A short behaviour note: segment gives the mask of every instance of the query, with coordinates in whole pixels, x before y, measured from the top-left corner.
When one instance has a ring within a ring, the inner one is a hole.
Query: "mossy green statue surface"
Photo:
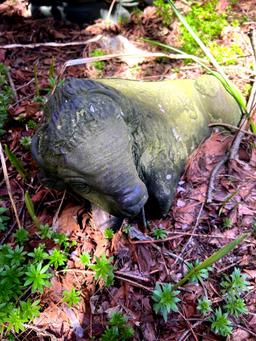
[[[178,181],[188,156],[195,148],[210,132],[208,126],[210,122],[222,122],[237,125],[241,117],[240,109],[233,98],[214,76],[202,76],[195,80],[184,80],[148,82],[111,79],[93,81],[85,79],[68,78],[57,89],[48,102],[45,111],[45,121],[34,137],[32,143],[32,152],[49,183],[58,188],[69,188],[116,217],[128,217],[137,215],[145,204],[158,216],[166,215],[170,207]]]

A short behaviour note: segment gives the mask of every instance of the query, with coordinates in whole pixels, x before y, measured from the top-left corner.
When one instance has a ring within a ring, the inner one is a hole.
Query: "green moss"
[[[232,65],[237,63],[237,59],[239,56],[243,56],[243,51],[240,47],[240,46],[236,44],[232,44],[231,46],[224,46],[220,45],[216,42],[214,42],[210,44],[210,48],[211,52],[217,61],[222,64],[227,65]]]
[[[208,46],[209,42],[219,37],[221,33],[223,28],[228,25],[227,17],[227,13],[217,13],[216,10],[217,0],[212,1],[208,1],[204,4],[198,3],[193,4],[189,13],[185,17],[189,24],[197,34],[202,41]],[[184,51],[195,55],[199,55],[199,49],[197,44],[183,25],[180,29],[182,34],[183,48]]]

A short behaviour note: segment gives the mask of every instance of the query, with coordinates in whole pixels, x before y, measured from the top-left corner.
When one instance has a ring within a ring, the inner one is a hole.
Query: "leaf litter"
[[[25,152],[19,141],[23,135],[33,135],[34,130],[27,125],[31,118],[38,124],[42,116],[42,105],[35,101],[35,77],[37,77],[41,95],[48,96],[49,68],[53,63],[57,73],[66,60],[88,56],[90,51],[103,46],[96,42],[78,46],[50,47],[42,46],[47,42],[67,43],[77,41],[85,41],[98,35],[104,35],[108,42],[116,33],[133,42],[141,49],[155,51],[155,49],[141,42],[140,38],[147,37],[179,47],[177,21],[170,28],[162,27],[154,7],[147,7],[139,18],[135,17],[125,26],[115,25],[106,27],[99,22],[84,28],[69,24],[54,22],[50,19],[36,20],[19,16],[26,12],[23,1],[18,1],[18,6],[14,6],[11,0],[0,6],[1,27],[0,45],[42,43],[41,47],[30,49],[0,49],[0,60],[10,67],[10,72],[18,94],[18,101],[12,104],[9,111],[9,122],[3,140],[30,172],[30,182],[24,182],[7,160],[9,178],[22,222],[30,234],[28,249],[38,244],[37,232],[24,208],[24,192],[29,188],[39,221],[51,225],[55,216],[55,232],[64,233],[76,243],[71,252],[66,271],[54,271],[51,287],[46,289],[41,298],[41,314],[32,324],[40,330],[48,332],[58,340],[88,340],[93,337],[99,339],[106,326],[107,316],[110,312],[120,311],[129,317],[129,321],[136,331],[134,340],[183,340],[187,339],[220,340],[210,330],[209,324],[203,322],[196,309],[196,302],[207,290],[209,298],[216,302],[221,299],[219,292],[219,281],[223,272],[229,273],[237,265],[250,276],[250,283],[254,287],[245,297],[250,314],[245,316],[241,322],[236,322],[231,340],[254,340],[256,335],[255,310],[256,295],[255,290],[255,238],[254,234],[227,256],[214,265],[215,270],[202,286],[189,283],[183,286],[180,295],[180,313],[171,313],[166,323],[152,311],[151,292],[156,281],[176,283],[187,271],[185,263],[198,259],[203,260],[219,248],[234,239],[244,231],[254,232],[253,227],[256,210],[256,191],[255,187],[256,163],[255,139],[251,137],[243,139],[239,153],[241,159],[229,161],[217,176],[212,204],[204,204],[211,171],[230,147],[233,135],[222,132],[214,132],[191,156],[179,184],[171,211],[165,219],[150,221],[150,229],[163,228],[168,232],[167,241],[157,244],[138,230],[137,224],[133,224],[129,237],[120,231],[109,242],[93,224],[89,213],[82,214],[83,202],[67,193],[62,204],[62,193],[42,187],[38,174],[38,169],[29,152]],[[119,77],[127,74],[137,79],[151,79],[196,77],[201,71],[197,68],[185,68],[179,59],[170,62],[147,60],[137,62],[132,73],[125,60],[114,59],[105,63],[104,70],[100,73],[93,67],[88,65],[69,68],[66,72],[68,76],[85,77]],[[100,288],[93,278],[93,273],[84,269],[78,257],[84,252],[90,253],[94,259],[104,253],[114,257],[116,279],[110,288]],[[70,308],[62,301],[62,291],[74,288],[81,291],[81,300],[77,306]],[[28,330],[18,336],[18,340],[42,340],[35,330]],[[242,1],[235,5],[238,11],[253,11],[252,1]],[[4,182],[1,181],[1,206],[10,207]],[[239,87],[246,81],[241,74],[232,70],[231,76]],[[224,229],[225,218],[231,219],[231,227]],[[218,11],[222,11],[227,1],[219,1]],[[37,65],[38,71],[35,76],[33,64]],[[221,39],[229,39],[229,31]],[[12,235],[7,243],[14,243]],[[46,243],[48,249],[54,246]],[[12,218],[12,226],[16,221]]]

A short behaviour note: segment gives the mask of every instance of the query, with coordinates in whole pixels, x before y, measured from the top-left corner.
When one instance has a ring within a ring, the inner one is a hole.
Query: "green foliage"
[[[223,220],[222,225],[224,229],[227,229],[231,228],[233,224],[231,219],[227,217],[226,216]]]
[[[221,308],[217,308],[213,317],[210,319],[211,323],[211,330],[215,333],[222,336],[229,336],[232,332],[232,324],[230,320],[228,318],[228,314],[222,312]]]
[[[96,62],[92,62],[92,64],[95,68],[96,69],[99,71],[103,71],[106,63],[104,62],[106,61],[94,61]],[[91,57],[98,57],[106,55],[104,54],[106,53],[102,50],[100,49],[97,49],[93,50],[90,54]]]
[[[244,55],[243,51],[239,45],[233,43],[231,46],[223,46],[219,44],[216,42],[212,42],[209,46],[211,52],[215,58],[216,58],[217,62],[222,63],[225,65],[232,65],[237,63],[237,58]]]
[[[56,270],[59,266],[62,266],[66,264],[67,260],[67,256],[62,251],[58,249],[54,249],[48,257],[49,258],[49,262],[50,266],[52,264]]]
[[[27,123],[27,127],[30,129],[34,129],[33,130],[37,128],[37,124],[34,120],[30,119]]]
[[[122,227],[122,231],[127,234],[129,234],[131,227],[132,226],[128,224],[124,224]]]
[[[32,285],[31,291],[34,292],[38,291],[43,294],[43,290],[45,286],[50,286],[49,278],[52,276],[48,273],[49,265],[47,265],[43,266],[41,262],[37,264],[30,264],[28,267],[26,273],[25,271],[26,276],[26,280],[24,284],[24,286]]]
[[[172,311],[176,312],[178,311],[178,307],[176,303],[180,301],[180,300],[177,296],[180,292],[175,290],[171,284],[167,283],[156,283],[155,289],[154,289],[153,293],[152,298],[155,303],[153,304],[153,308],[156,313],[160,313],[163,317],[166,322],[167,320],[167,315]]]
[[[154,237],[159,240],[160,239],[165,239],[167,236],[167,231],[163,229],[159,228],[155,228],[157,229],[154,229],[153,234]]]
[[[29,234],[27,230],[23,228],[21,228],[17,230],[14,235],[17,242],[21,244],[22,244],[26,241],[28,240],[29,236]]]
[[[248,313],[248,309],[247,309],[245,301],[242,298],[233,296],[232,295],[228,297],[227,298],[227,302],[225,306],[224,307],[228,313],[237,317],[243,314],[244,314]]]
[[[106,286],[110,286],[113,282],[114,278],[114,272],[113,274],[114,268],[111,264],[112,260],[113,262],[113,257],[109,257],[108,260],[105,254],[104,254],[100,257],[96,257],[96,263],[89,266],[91,270],[94,270],[95,272],[95,279],[102,279],[104,282]]]
[[[199,38],[207,45],[213,40],[219,37],[221,33],[223,28],[228,25],[227,17],[227,13],[219,13],[215,10],[218,0],[214,0],[212,1],[206,1],[204,4],[195,2],[191,7],[190,11],[185,17],[187,22],[196,33]],[[198,46],[189,32],[182,25],[180,28],[182,36],[183,50],[188,53],[195,55],[199,54]]]
[[[69,307],[71,307],[78,304],[80,300],[80,296],[81,292],[76,290],[75,291],[75,287],[74,289],[73,287],[71,291],[65,290],[63,292],[63,297],[62,301],[68,304]]]
[[[29,150],[31,145],[31,137],[29,136],[24,136],[20,139],[20,143],[25,149]]]
[[[7,222],[8,222],[10,218],[4,214],[9,210],[7,208],[1,207],[0,208],[0,232],[2,231],[6,231],[7,227]]]
[[[51,236],[51,237],[54,241],[56,243],[60,246],[61,246],[65,249],[63,250],[68,250],[72,243],[69,240],[67,236],[63,233],[61,233],[53,232]]]
[[[120,313],[116,312],[112,314],[110,319],[108,323],[108,327],[107,328],[103,334],[101,340],[104,341],[124,341],[129,339],[130,338],[134,335],[134,331],[132,327],[128,325],[127,324],[128,318]]]
[[[107,228],[104,232],[104,235],[106,239],[112,239],[114,235],[114,233],[112,229],[111,228]]]
[[[164,26],[168,26],[172,23],[173,15],[172,11],[171,6],[169,3],[164,0],[155,0],[153,3],[157,10],[157,14],[162,18],[162,22]]]
[[[47,224],[40,224],[39,229],[39,233],[41,238],[44,239],[51,239],[54,233],[51,227]]]
[[[48,255],[45,251],[45,246],[44,244],[40,244],[37,248],[34,248],[33,252],[28,253],[28,256],[32,258],[33,258],[33,262],[37,263],[45,261],[48,257]]]
[[[230,276],[229,276],[225,274],[224,278],[221,282],[221,286],[224,292],[228,293],[230,295],[238,297],[243,293],[249,290],[250,289],[249,284],[249,283],[246,279],[248,276],[244,274],[241,274],[241,270],[239,268],[235,268]]]
[[[200,267],[198,270],[198,266],[202,263],[198,260],[197,260],[193,263],[195,264],[189,263],[187,263],[188,272],[191,272],[192,274],[190,278],[190,281],[195,283],[208,279],[209,275],[209,271],[213,271],[211,267],[208,267],[200,269]]]
[[[6,131],[2,128],[4,128],[4,124],[6,123],[8,115],[8,107],[12,100],[12,96],[13,96],[12,90],[8,83],[8,75],[7,77],[8,72],[6,67],[4,64],[0,63],[0,137]]]
[[[90,265],[91,261],[91,257],[89,253],[87,252],[83,252],[80,256],[80,260],[83,265],[88,267]]]
[[[202,299],[198,299],[198,302],[197,309],[201,314],[206,315],[212,311],[211,304],[212,306],[212,302],[209,299],[205,298],[200,298]]]

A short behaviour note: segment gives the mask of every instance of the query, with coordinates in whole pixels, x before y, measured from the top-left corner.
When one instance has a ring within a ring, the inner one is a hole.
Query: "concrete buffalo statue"
[[[116,217],[135,217],[144,206],[156,216],[165,216],[169,211],[179,178],[189,155],[201,141],[211,133],[207,125],[211,122],[222,122],[237,125],[241,117],[241,112],[236,102],[215,77],[204,75],[195,80],[169,80],[152,82],[112,79],[93,80],[68,78],[58,87],[45,108],[45,121],[32,139],[32,153],[50,185],[61,189],[67,188]]]

